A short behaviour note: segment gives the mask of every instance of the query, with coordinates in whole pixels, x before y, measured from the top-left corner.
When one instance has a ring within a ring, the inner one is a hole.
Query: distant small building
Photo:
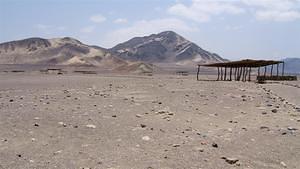
[[[177,71],[176,74],[179,75],[184,76],[188,76],[189,74],[189,72],[187,71]]]
[[[56,68],[47,68],[49,69],[44,69],[40,70],[41,73],[50,74],[61,74],[65,73],[62,69]]]

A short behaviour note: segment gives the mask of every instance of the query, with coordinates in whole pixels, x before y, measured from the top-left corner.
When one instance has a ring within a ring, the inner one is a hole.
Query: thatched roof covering
[[[199,65],[199,66],[212,67],[261,67],[271,65],[282,63],[284,62],[282,61],[266,60],[257,60],[245,59],[247,60],[236,61],[220,63],[216,63],[210,64]]]

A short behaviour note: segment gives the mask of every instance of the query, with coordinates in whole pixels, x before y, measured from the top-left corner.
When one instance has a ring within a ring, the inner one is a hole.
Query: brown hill
[[[105,68],[109,68],[113,69],[120,66],[125,66],[129,63],[115,56],[103,49],[98,47],[90,46],[84,44],[77,40],[72,38],[66,37],[67,38],[46,39],[38,38],[34,38],[26,39],[18,41],[14,41],[0,44],[0,64],[25,64],[48,65],[54,65],[91,66],[95,66]]]

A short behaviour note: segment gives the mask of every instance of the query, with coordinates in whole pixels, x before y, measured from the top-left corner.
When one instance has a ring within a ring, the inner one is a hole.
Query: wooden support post
[[[239,68],[240,67],[237,67],[236,80],[239,81],[239,70],[240,72]]]
[[[246,72],[245,73],[246,70],[244,66],[243,68],[242,76],[242,80],[243,82],[245,78],[245,74]]]
[[[258,67],[258,76],[260,76],[260,67]]]
[[[265,78],[266,78],[267,66],[265,66],[264,77]]]
[[[238,72],[237,70],[236,77],[237,81],[241,80],[240,79],[239,76],[240,78],[240,68],[238,68]]]
[[[221,67],[221,82],[223,79],[223,67]]]
[[[225,81],[227,80],[227,76],[226,78],[227,74],[227,67],[225,67],[224,80]]]
[[[235,82],[237,79],[237,75],[236,77],[237,73],[237,69],[239,68],[235,67],[234,70],[235,68],[234,74]]]
[[[230,71],[230,81],[232,81],[232,77],[233,69],[231,66]]]
[[[199,81],[199,77],[200,69],[200,65],[198,65],[197,77],[197,81]]]
[[[279,62],[277,65],[277,78],[279,75]]]
[[[271,78],[273,75],[273,65],[271,65]]]
[[[248,80],[250,83],[251,79],[251,67],[249,67],[249,76]]]
[[[238,80],[240,81],[241,79],[242,74],[243,70],[243,68],[241,66],[240,69]]]
[[[285,63],[283,61],[282,65],[283,63],[282,67],[283,65],[282,70],[282,76],[284,76]]]
[[[249,71],[248,72],[248,67],[245,67],[245,71],[244,82],[248,81],[247,80],[247,76]]]
[[[221,68],[217,67],[218,71],[218,76],[217,81],[219,81],[220,75],[220,69]]]

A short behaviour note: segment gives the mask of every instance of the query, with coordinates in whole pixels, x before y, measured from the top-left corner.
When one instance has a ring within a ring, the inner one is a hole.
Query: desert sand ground
[[[157,75],[151,76],[143,76],[91,75],[49,75],[18,73],[2,73],[0,77],[0,169],[29,169],[34,168],[41,169],[45,168],[76,169],[88,168],[97,169],[200,169],[225,169],[229,168],[246,169],[278,169],[283,168],[300,169],[300,95],[299,82],[288,82],[263,84],[236,82],[226,82],[196,81],[194,76]]]

